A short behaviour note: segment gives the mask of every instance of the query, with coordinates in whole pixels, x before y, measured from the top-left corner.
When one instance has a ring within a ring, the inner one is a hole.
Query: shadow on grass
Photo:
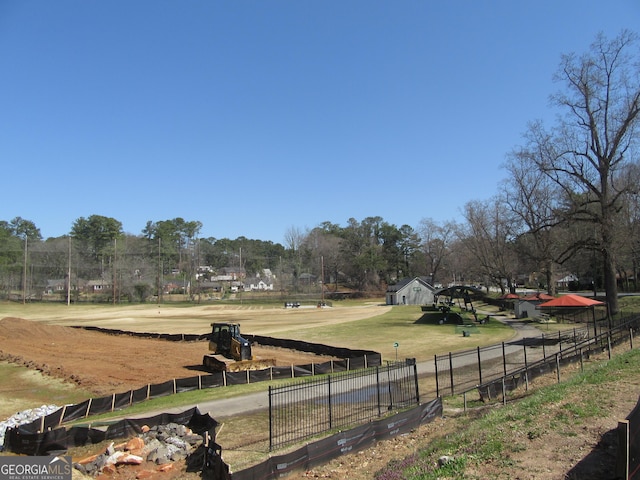
[[[462,325],[464,321],[461,315],[454,312],[450,312],[446,315],[441,312],[429,312],[425,313],[413,323],[417,324],[438,325]]]

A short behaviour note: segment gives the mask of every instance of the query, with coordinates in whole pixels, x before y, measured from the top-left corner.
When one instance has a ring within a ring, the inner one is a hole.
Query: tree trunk
[[[606,301],[609,315],[613,315],[617,314],[619,310],[618,297],[618,292],[616,276],[614,256],[612,253],[609,245],[604,245],[603,248],[604,286],[606,294]]]

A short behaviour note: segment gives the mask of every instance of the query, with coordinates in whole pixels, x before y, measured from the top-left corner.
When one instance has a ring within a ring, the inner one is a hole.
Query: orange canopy
[[[573,308],[588,307],[600,305],[604,305],[603,302],[591,299],[583,296],[572,294],[567,294],[538,305],[538,308],[572,307]]]

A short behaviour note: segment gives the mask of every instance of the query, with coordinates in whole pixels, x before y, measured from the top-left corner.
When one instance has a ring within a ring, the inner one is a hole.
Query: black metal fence
[[[419,400],[417,368],[415,359],[408,359],[404,362],[395,362],[382,366],[328,375],[318,378],[291,383],[280,387],[269,387],[269,444],[271,450],[333,430],[352,426],[380,418],[396,410],[418,404]]]
[[[462,394],[478,388],[482,399],[494,398],[503,391],[515,389],[520,383],[530,381],[534,376],[555,370],[559,372],[559,365],[580,361],[593,352],[600,352],[631,338],[640,325],[640,317],[631,317],[618,321],[613,325],[604,320],[597,324],[551,334],[543,334],[538,337],[528,337],[516,341],[454,353],[435,356],[436,383],[437,396]]]

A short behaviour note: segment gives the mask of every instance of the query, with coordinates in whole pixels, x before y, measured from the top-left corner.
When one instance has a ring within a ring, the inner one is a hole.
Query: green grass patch
[[[90,397],[89,393],[73,384],[54,378],[43,375],[39,371],[31,370],[25,367],[5,362],[0,362],[0,399],[0,419],[6,418],[17,412],[45,404],[52,404],[59,405],[80,403]]]
[[[469,465],[490,462],[498,466],[502,463],[507,467],[510,455],[525,449],[521,442],[513,440],[513,432],[517,432],[529,440],[540,438],[552,431],[571,436],[571,432],[565,433],[568,425],[580,425],[603,414],[602,400],[608,389],[615,388],[616,381],[636,379],[640,363],[640,350],[633,350],[618,355],[609,361],[604,361],[586,368],[584,372],[576,374],[562,383],[537,389],[524,399],[494,410],[478,418],[466,417],[460,419],[461,425],[457,432],[434,440],[428,446],[407,459],[390,463],[388,467],[377,474],[376,479],[401,478],[408,480],[418,480],[442,478],[467,479],[466,470]],[[440,455],[449,455],[459,460],[452,472],[435,467]]]
[[[477,326],[482,330],[482,336],[477,336],[471,344],[456,331],[456,325],[450,323],[438,324],[438,319],[442,316],[441,312],[423,312],[419,306],[394,306],[389,312],[377,316],[336,325],[322,326],[311,329],[304,328],[287,330],[279,333],[279,337],[352,348],[368,349],[380,352],[385,360],[396,356],[395,342],[399,345],[397,353],[400,358],[415,358],[419,361],[431,360],[435,354],[439,354],[498,343],[507,340],[513,336],[513,329],[496,320],[491,320],[486,324]]]

